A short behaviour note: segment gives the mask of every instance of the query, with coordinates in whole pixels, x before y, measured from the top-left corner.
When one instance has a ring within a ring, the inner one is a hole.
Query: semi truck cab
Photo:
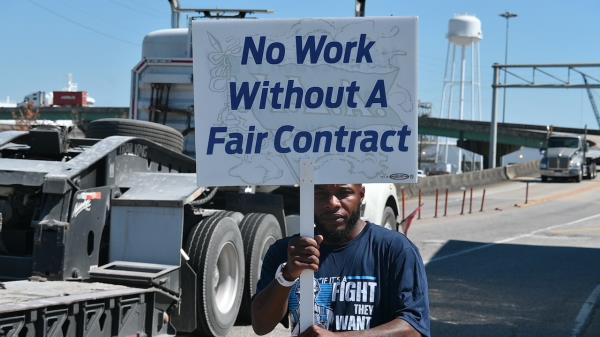
[[[551,135],[548,139],[545,147],[541,150],[543,154],[540,164],[540,172],[542,181],[546,181],[549,179],[567,179],[579,182],[584,178],[591,178],[595,177],[596,171],[596,165],[586,154],[588,150],[588,145],[584,137],[577,135],[568,135]]]

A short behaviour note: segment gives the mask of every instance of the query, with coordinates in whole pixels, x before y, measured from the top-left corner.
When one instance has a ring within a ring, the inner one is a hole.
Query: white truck
[[[89,124],[86,131],[87,138],[72,138],[61,126],[41,126],[28,131],[7,131],[0,133],[0,336],[172,336],[182,331],[201,336],[225,336],[235,322],[248,322],[252,297],[266,250],[276,240],[297,230],[298,194],[295,188],[274,187],[268,193],[252,191],[253,186],[228,191],[196,186],[196,161],[181,153],[184,137],[175,129],[151,122],[126,119],[100,119]],[[395,213],[385,202],[385,193],[375,193],[383,208],[384,220],[395,223]]]
[[[300,192],[294,186],[247,186],[225,189],[196,186],[194,153],[192,53],[188,29],[170,29],[151,33],[144,40],[141,60],[132,73],[131,119],[99,119],[87,125],[86,138],[71,138],[64,127],[49,127],[25,131],[0,132],[0,336],[173,336],[181,331],[201,336],[225,336],[236,321],[248,321],[250,303],[267,249],[277,239],[297,231]],[[397,230],[398,204],[394,184],[371,184],[366,186],[366,199],[361,210],[364,217]]]
[[[596,178],[596,162],[600,156],[600,151],[590,149],[590,142],[587,141],[585,136],[553,133],[547,139],[546,146],[542,149],[543,157],[540,162],[540,173],[542,181],[564,179],[573,180],[580,183],[583,178],[592,179]]]
[[[52,95],[48,94],[44,91],[37,91],[27,95],[22,99],[24,100],[16,105],[19,107],[24,107],[28,105],[26,104],[31,104],[33,108],[47,107],[52,105]]]

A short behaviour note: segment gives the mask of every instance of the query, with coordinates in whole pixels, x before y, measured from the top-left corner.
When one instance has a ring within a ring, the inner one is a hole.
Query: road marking
[[[421,241],[422,244],[429,245],[442,245],[446,243],[448,241],[446,240],[424,240],[426,241]]]
[[[600,232],[600,227],[581,227],[583,228],[571,229],[560,229],[552,231],[555,233],[577,233],[584,232],[582,233],[593,232]]]
[[[577,337],[581,336],[587,326],[588,325],[595,307],[598,303],[600,296],[600,284],[595,287],[582,306],[575,320],[575,324],[570,337]]]
[[[430,260],[425,260],[423,264],[429,264],[433,262],[441,261],[450,258],[462,255],[501,244],[506,243],[535,235],[541,232],[563,227],[574,225],[583,222],[600,217],[600,212],[591,216],[586,217],[582,218],[566,223],[554,225],[532,231],[532,232],[516,236],[486,244],[471,248],[460,251],[450,254],[434,258]]]

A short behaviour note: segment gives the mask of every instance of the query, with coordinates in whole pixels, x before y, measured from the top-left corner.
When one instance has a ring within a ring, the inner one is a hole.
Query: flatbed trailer
[[[49,337],[152,336],[163,337],[175,335],[175,330],[169,322],[166,303],[160,304],[161,290],[153,288],[145,289],[113,284],[95,282],[49,281],[25,281],[4,282],[0,288],[0,337],[32,337],[42,336]]]
[[[196,185],[196,160],[181,153],[183,137],[178,131],[166,126],[145,121],[108,119],[92,122],[86,131],[91,138],[70,138],[65,127],[40,126],[29,131],[0,132],[0,282],[5,282],[0,294],[2,298],[19,298],[14,291],[26,294],[22,289],[54,289],[66,296],[39,297],[19,305],[0,301],[0,336],[47,336],[54,323],[62,326],[55,336],[71,336],[70,326],[79,326],[79,310],[98,297],[87,284],[121,285],[123,294],[137,297],[146,304],[140,307],[138,316],[146,319],[143,324],[111,328],[115,336],[126,336],[134,330],[145,336],[160,336],[178,331],[204,336],[225,336],[235,322],[249,322],[251,297],[254,293],[264,255],[272,243],[297,229],[297,195],[286,186],[263,193],[247,188],[219,190]],[[60,306],[67,317],[39,327],[38,318]],[[102,297],[108,303],[120,303],[121,293],[115,293],[113,297]],[[166,316],[167,327],[159,326],[158,314]],[[87,336],[104,336],[105,332],[96,330]],[[391,223],[396,223],[394,212],[388,209]],[[384,204],[386,194],[374,195]],[[81,287],[76,297],[71,289]],[[123,318],[112,312],[111,317]]]
[[[86,327],[86,336],[156,336],[171,335],[178,331],[205,336],[225,336],[235,321],[249,317],[249,303],[258,278],[260,261],[271,244],[285,233],[284,203],[281,195],[256,193],[220,192],[196,185],[195,160],[181,153],[182,135],[174,129],[148,122],[128,120],[105,120],[92,123],[88,131],[96,138],[69,138],[66,128],[43,126],[27,131],[0,132],[0,282],[4,282],[0,294],[0,336],[83,336],[82,326]],[[88,322],[87,305],[105,303],[102,321],[121,322],[107,330],[90,329],[80,321]],[[127,324],[124,314],[118,312],[129,297],[134,305],[126,309],[140,319]],[[49,321],[45,315],[50,313],[60,316]]]

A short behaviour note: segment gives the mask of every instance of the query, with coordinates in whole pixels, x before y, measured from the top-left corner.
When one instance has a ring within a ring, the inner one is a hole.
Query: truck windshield
[[[552,137],[548,139],[548,148],[560,148],[558,147],[567,148],[578,148],[579,144],[579,139],[577,138],[563,137]]]

